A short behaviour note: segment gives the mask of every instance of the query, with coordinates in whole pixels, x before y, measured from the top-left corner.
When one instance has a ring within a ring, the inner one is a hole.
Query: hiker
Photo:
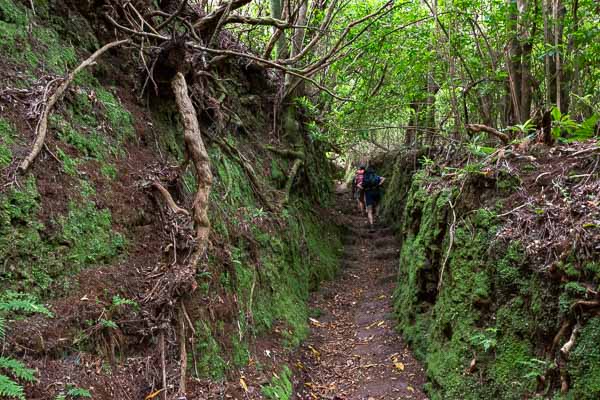
[[[381,191],[380,187],[385,180],[385,178],[377,175],[373,167],[369,167],[366,171],[359,187],[363,189],[368,218],[371,229],[373,228],[374,222],[374,214],[378,216],[378,207],[381,197]]]
[[[361,187],[364,177],[365,173],[365,165],[360,165],[354,176],[352,183],[352,190],[353,198],[358,201],[359,212],[364,213],[366,209],[364,199],[364,191]]]

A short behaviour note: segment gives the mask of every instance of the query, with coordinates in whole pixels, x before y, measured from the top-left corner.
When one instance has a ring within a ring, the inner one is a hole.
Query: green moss
[[[117,177],[117,171],[116,167],[113,166],[108,164],[102,164],[101,168],[100,170],[102,175],[114,181]]]
[[[232,340],[232,358],[233,364],[237,367],[243,367],[248,365],[250,359],[250,355],[247,344],[240,340],[238,336],[234,336]]]
[[[62,228],[61,240],[67,243],[69,247],[65,254],[66,259],[79,269],[89,265],[99,264],[108,262],[119,255],[125,244],[124,236],[112,230],[111,213],[107,210],[99,210],[94,203],[88,200],[81,204],[70,202],[68,214],[58,220]]]
[[[77,56],[75,50],[72,46],[61,41],[54,26],[42,26],[42,21],[37,21],[29,27],[30,17],[24,8],[11,0],[0,0],[0,37],[2,43],[1,47],[8,59],[18,64],[22,64],[27,69],[27,73],[31,75],[31,71],[38,68],[57,74],[64,74],[69,69],[73,68],[77,62]],[[46,9],[41,6],[40,10],[42,15]]]
[[[589,262],[584,265],[584,271],[589,275],[590,279],[598,281],[600,281],[600,262]]]
[[[496,188],[503,193],[509,193],[517,189],[521,186],[521,181],[519,177],[515,175],[512,175],[502,170],[499,174],[496,184]]]
[[[490,375],[496,384],[503,387],[501,390],[503,399],[521,399],[524,392],[535,389],[535,377],[527,377],[523,367],[533,356],[532,348],[528,341],[509,335],[504,335],[498,342],[496,353],[496,357],[490,368]]]
[[[568,395],[568,399],[577,399],[586,400],[596,399],[600,397],[600,373],[597,372],[600,365],[600,348],[598,344],[600,343],[600,317],[595,317],[590,319],[581,331],[575,346],[569,358],[568,367],[572,383],[570,391]]]
[[[62,149],[58,148],[57,151],[57,156],[62,163],[62,167],[63,171],[69,175],[74,176],[78,175],[78,161],[74,159],[64,152]]]
[[[19,5],[15,4],[15,2],[11,0],[0,0],[0,21],[11,24],[22,25],[26,24],[27,20],[26,14],[24,9]]]
[[[53,28],[38,27],[33,30],[33,37],[38,43],[38,50],[35,51],[38,56],[38,66],[58,74],[64,74],[76,66],[78,59],[73,47],[62,42],[57,33]]]
[[[196,328],[197,333],[196,342],[196,347],[197,361],[196,368],[201,377],[206,377],[217,380],[222,380],[227,369],[227,364],[221,356],[222,352],[222,349],[220,345],[213,336],[210,326],[205,321],[198,321]]]
[[[269,385],[262,387],[261,391],[264,396],[268,399],[273,400],[286,400],[291,399],[293,392],[293,386],[291,382],[292,373],[288,366],[284,366],[282,370],[279,374],[274,374]]]
[[[96,90],[96,94],[98,101],[102,104],[104,111],[104,115],[106,119],[110,124],[117,138],[121,140],[134,138],[134,134],[133,119],[131,113],[125,109],[117,97],[107,90],[99,86]]]
[[[9,165],[13,161],[13,156],[12,151],[10,146],[15,143],[14,141],[16,134],[14,127],[9,122],[2,118],[0,118],[0,169],[4,168]]]
[[[12,189],[0,198],[0,256],[6,265],[1,275],[2,289],[27,290],[31,293],[47,296],[50,285],[55,282],[66,284],[72,275],[85,268],[110,262],[122,252],[124,245],[123,237],[112,230],[109,210],[100,210],[88,199],[80,203],[72,200],[67,215],[60,216],[55,220],[49,220],[46,226],[36,218],[40,208],[40,197],[33,177],[29,177],[21,189]],[[61,294],[55,290],[54,295]]]

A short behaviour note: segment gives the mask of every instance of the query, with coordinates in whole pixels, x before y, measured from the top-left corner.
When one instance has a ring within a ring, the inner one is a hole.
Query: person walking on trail
[[[369,167],[366,171],[359,187],[364,190],[364,195],[368,218],[371,229],[373,229],[374,223],[374,215],[378,215],[378,206],[381,199],[381,186],[384,182],[385,178],[377,175],[373,167]]]
[[[354,176],[352,183],[352,190],[353,198],[357,200],[359,210],[361,214],[365,212],[366,209],[365,204],[364,195],[364,191],[361,187],[362,183],[364,179],[365,172],[365,165],[360,165]]]

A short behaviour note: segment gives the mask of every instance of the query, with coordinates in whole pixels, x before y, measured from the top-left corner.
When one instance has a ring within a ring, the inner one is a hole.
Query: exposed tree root
[[[571,351],[575,344],[576,338],[580,329],[581,329],[581,326],[578,322],[574,327],[571,333],[571,335],[568,341],[561,347],[560,352],[562,356],[567,360],[569,356]]]
[[[178,206],[167,189],[158,182],[153,182],[152,185],[155,188],[161,193],[167,204],[171,212],[175,214],[181,213],[182,214],[189,215],[188,211]]]
[[[178,72],[172,81],[172,87],[178,108],[181,115],[184,127],[184,138],[188,152],[196,170],[198,189],[193,204],[193,217],[196,227],[196,231],[197,247],[189,262],[191,266],[195,269],[198,261],[207,249],[210,227],[210,222],[208,216],[208,202],[212,181],[212,173],[210,167],[210,160],[203,141],[198,122],[196,111],[190,98],[188,92],[188,87],[183,74]]]
[[[56,103],[62,98],[66,90],[77,74],[85,68],[95,63],[96,59],[111,48],[130,42],[128,39],[115,41],[107,44],[95,52],[68,75],[66,79],[61,83],[53,94],[48,100],[36,127],[36,137],[31,151],[19,165],[19,169],[23,172],[27,171],[31,164],[36,158],[42,150],[47,133],[48,125],[48,120],[51,112]]]
[[[569,375],[567,369],[567,363],[570,353],[576,342],[576,338],[581,328],[581,326],[578,322],[573,328],[571,332],[569,340],[561,347],[558,358],[557,363],[559,369],[560,375],[561,389],[561,393],[566,394],[569,390],[570,386],[569,381]]]
[[[481,132],[485,132],[493,135],[500,139],[504,144],[508,144],[510,141],[510,137],[506,134],[486,125],[478,124],[467,124],[466,127],[469,130],[476,133]]]
[[[186,338],[186,325],[183,308],[183,300],[181,300],[180,311],[179,309],[178,318],[180,327],[179,331],[180,353],[180,378],[179,395],[186,395],[187,368],[187,361]]]
[[[183,74],[179,71],[172,80],[172,87],[178,108],[181,115],[184,127],[184,138],[189,156],[193,162],[196,172],[198,186],[193,205],[193,217],[196,229],[196,246],[185,268],[186,274],[190,274],[188,279],[193,280],[199,260],[205,254],[208,244],[210,229],[210,222],[208,216],[208,203],[212,180],[212,173],[210,169],[210,160],[203,141],[195,109],[188,92],[188,87]],[[179,341],[180,345],[180,380],[179,395],[185,395],[186,391],[187,369],[187,362],[185,318],[184,306],[181,300],[178,316],[180,327]]]
[[[162,378],[163,390],[162,394],[163,400],[168,400],[168,395],[166,367],[166,358],[165,335],[163,329],[160,334],[159,343],[160,341],[161,364]]]
[[[267,150],[285,157],[296,159],[300,159],[304,160],[305,158],[305,153],[301,151],[297,151],[286,149],[279,149],[275,147],[270,145],[267,145],[263,147]]]
[[[555,336],[553,340],[552,346],[550,351],[552,355],[553,353],[554,355],[554,351],[558,346],[560,342],[560,341],[567,331],[572,325],[571,321],[567,319],[562,323],[561,327]]]

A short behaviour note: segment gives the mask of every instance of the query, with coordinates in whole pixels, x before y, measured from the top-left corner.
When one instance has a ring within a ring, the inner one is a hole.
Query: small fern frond
[[[5,312],[13,312],[34,313],[38,313],[43,314],[50,317],[53,314],[45,307],[27,299],[20,299],[17,298],[13,299],[7,299],[0,302],[0,311]]]
[[[4,339],[6,331],[6,321],[1,315],[0,317],[0,340]]]
[[[35,381],[35,370],[27,368],[24,364],[12,358],[0,357],[0,369],[2,369],[9,372],[9,373],[17,378],[30,382]]]
[[[25,400],[25,396],[23,388],[15,382],[8,377],[4,375],[0,374],[0,398],[15,398],[21,400]]]
[[[67,395],[72,397],[75,398],[81,398],[83,397],[88,398],[92,398],[92,396],[89,390],[81,388],[76,387],[72,387],[74,388],[70,388],[67,392]]]

